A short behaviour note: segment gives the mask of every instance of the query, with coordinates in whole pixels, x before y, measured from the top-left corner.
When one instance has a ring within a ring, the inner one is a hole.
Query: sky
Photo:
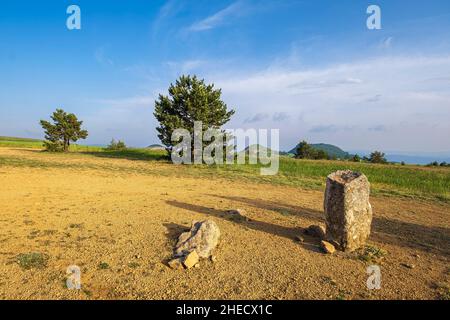
[[[222,98],[236,113],[226,128],[280,129],[280,150],[288,150],[304,139],[312,143],[332,143],[346,150],[374,150],[425,153],[450,153],[450,0],[415,1],[411,0],[328,0],[208,0],[138,0],[118,1],[96,0],[38,0],[20,1],[2,0],[0,7],[0,135],[43,138],[43,131],[39,125],[39,119],[47,119],[57,107],[74,113],[82,120],[90,135],[85,144],[107,144],[112,138],[125,140],[128,145],[139,147],[159,143],[156,131],[157,123],[153,115],[154,103],[159,93],[166,94],[168,86],[183,74],[195,75],[222,89]],[[81,10],[81,30],[69,30],[66,26],[67,6],[77,4]],[[381,7],[381,30],[369,30],[366,25],[368,6],[373,4]]]

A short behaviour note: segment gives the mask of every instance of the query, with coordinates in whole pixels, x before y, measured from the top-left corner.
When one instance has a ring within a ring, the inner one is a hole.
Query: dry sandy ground
[[[368,290],[366,286],[368,263],[344,253],[329,255],[321,253],[315,239],[306,237],[303,244],[293,239],[311,224],[323,223],[322,192],[265,184],[185,177],[181,174],[158,174],[158,170],[166,172],[170,165],[121,159],[105,159],[76,155],[64,158],[24,150],[0,148],[0,156],[18,156],[24,159],[68,162],[81,165],[68,168],[41,168],[0,166],[0,298],[5,299],[315,299],[434,299],[438,297],[438,287],[449,283],[449,205],[396,198],[373,197],[374,221],[370,243],[389,252],[381,262],[382,286],[380,290]],[[177,236],[195,220],[214,219],[223,233],[216,262],[202,261],[201,267],[188,270],[172,270],[166,266]],[[44,252],[49,258],[46,268],[25,270],[16,263],[18,253]],[[65,288],[66,269],[70,265],[81,266],[82,291],[75,291]],[[244,209],[251,221],[238,223],[229,220],[224,211],[237,208]],[[119,168],[151,168],[141,174],[139,170],[126,172]],[[99,269],[99,263],[108,263],[109,269]],[[99,163],[109,166],[102,169],[94,168]]]

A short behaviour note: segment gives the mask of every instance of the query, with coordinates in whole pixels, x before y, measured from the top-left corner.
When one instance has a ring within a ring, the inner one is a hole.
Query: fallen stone
[[[183,265],[188,269],[189,269],[195,266],[199,261],[199,256],[195,250],[194,250],[188,254],[184,257],[183,258]]]
[[[332,254],[336,251],[335,247],[330,243],[326,241],[322,240],[321,243],[321,247],[325,253]]]
[[[181,258],[177,258],[170,260],[168,263],[169,267],[176,270],[177,269],[184,269],[183,264],[181,260]]]
[[[304,242],[304,238],[301,236],[297,236],[296,235],[295,240],[299,242]]]
[[[230,210],[226,211],[227,217],[231,220],[235,222],[248,222],[249,220],[250,219],[246,216],[246,212],[244,210],[240,209],[235,209],[237,210]]]
[[[217,257],[213,255],[210,257],[211,262],[215,263],[217,261]]]
[[[372,219],[372,208],[369,201],[370,187],[367,177],[363,174],[348,170],[346,171],[338,171],[329,175],[327,179],[324,204],[326,223],[326,239],[337,243],[341,249],[347,252],[353,251],[364,246],[370,234]]]
[[[210,220],[206,220],[201,222],[193,222],[191,230],[185,233],[181,234],[178,240],[177,244],[175,248],[175,256],[179,257],[184,256],[195,250],[200,258],[209,258],[214,250],[218,244],[220,237],[220,231],[217,225],[214,221]]]
[[[415,265],[413,264],[406,263],[402,263],[401,265],[406,268],[410,269],[414,269],[415,267]]]
[[[325,233],[326,235],[325,229],[323,226],[313,225],[311,225],[304,231],[306,235],[307,235],[321,239],[325,239]]]

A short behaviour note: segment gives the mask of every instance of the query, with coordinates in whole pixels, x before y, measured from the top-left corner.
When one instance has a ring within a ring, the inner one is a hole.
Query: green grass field
[[[260,165],[234,165],[212,166],[203,165],[181,166],[171,169],[161,167],[160,174],[169,175],[174,174],[179,175],[205,177],[212,178],[216,177],[228,179],[242,179],[256,183],[267,183],[285,185],[311,189],[324,189],[326,176],[334,171],[347,169],[362,172],[367,176],[372,185],[373,194],[379,194],[418,198],[437,201],[450,202],[450,167],[430,167],[410,165],[403,166],[389,164],[381,165],[340,161],[329,161],[299,160],[281,156],[280,161],[279,173],[274,176],[260,176]],[[70,154],[55,155],[55,160],[61,157],[74,157],[78,155],[90,157],[126,159],[136,161],[159,161],[163,163],[169,163],[165,151],[145,149],[128,149],[124,151],[109,151],[100,147],[72,145]],[[7,138],[1,137],[0,142],[0,147],[37,148],[42,148],[42,141],[30,139]],[[61,164],[48,162],[39,164],[25,159],[12,159],[0,156],[0,165],[51,166],[61,166]],[[140,168],[141,173],[155,174],[154,168],[147,170]],[[109,166],[102,166],[102,169],[109,168]]]
[[[22,138],[10,137],[0,136],[0,147],[24,148],[42,149],[44,141],[37,139]],[[100,147],[90,146],[77,145],[75,144],[70,146],[70,150],[74,152],[89,151],[100,151],[104,149]]]

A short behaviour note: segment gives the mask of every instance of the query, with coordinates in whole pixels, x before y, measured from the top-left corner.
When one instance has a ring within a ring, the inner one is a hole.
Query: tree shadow
[[[212,216],[228,221],[232,222],[252,230],[264,232],[273,235],[286,238],[292,240],[294,240],[296,236],[304,234],[304,229],[298,227],[294,228],[286,227],[248,218],[246,217],[240,216],[236,213],[232,213],[225,211],[210,208],[198,205],[186,203],[174,200],[169,200],[165,202],[172,206],[194,212]],[[304,242],[298,242],[306,249],[316,252],[321,252],[319,246],[320,241],[316,238],[304,235]]]
[[[448,257],[450,256],[450,228],[431,226],[426,226],[408,222],[401,221],[394,219],[390,219],[383,217],[374,217],[372,226],[373,234],[373,239],[377,241],[393,244],[400,244],[403,246],[423,251],[436,253],[437,254],[442,254]]]
[[[185,226],[173,223],[163,223],[163,226],[166,227],[167,231],[165,235],[167,239],[167,244],[171,249],[171,254],[166,257],[162,260],[162,263],[168,266],[169,261],[173,259],[174,252],[174,248],[178,240],[178,237],[184,232],[189,231],[189,228]]]
[[[378,242],[390,244],[428,252],[433,252],[439,254],[450,255],[450,229],[445,227],[427,226],[397,220],[384,217],[373,216],[371,240]],[[285,210],[291,214],[300,217],[306,218],[324,223],[324,213],[320,211],[295,205],[281,204],[271,201],[234,196],[227,196],[209,195],[216,197],[242,203],[262,209],[267,209],[276,211]]]
[[[47,153],[49,152],[44,149],[40,149],[26,148],[19,148],[16,147],[12,148],[7,148],[11,150],[25,152],[37,154],[35,153]]]
[[[169,157],[165,151],[158,151],[146,149],[128,149],[124,150],[116,151],[110,150],[96,151],[92,151],[80,152],[83,154],[88,154],[96,157],[105,158],[120,159],[124,159],[136,161],[168,161]]]
[[[274,201],[270,201],[257,199],[251,199],[243,197],[237,196],[221,196],[212,194],[208,194],[208,196],[224,199],[236,202],[240,202],[261,209],[275,211],[281,213],[308,219],[312,220],[318,223],[325,223],[324,214],[323,212],[314,209],[298,206],[285,204],[281,204]]]

